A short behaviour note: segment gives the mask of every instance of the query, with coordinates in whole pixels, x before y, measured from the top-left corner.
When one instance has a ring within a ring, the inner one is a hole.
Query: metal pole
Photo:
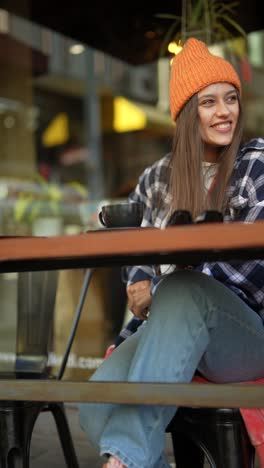
[[[67,364],[73,341],[75,337],[76,332],[80,318],[89,285],[92,277],[93,269],[89,269],[86,273],[84,281],[82,290],[80,296],[79,302],[77,307],[74,319],[67,343],[66,348],[60,369],[57,375],[57,380],[61,380],[64,374],[65,368]]]
[[[101,123],[100,100],[96,84],[96,79],[94,61],[94,51],[90,48],[85,48],[85,55],[86,77],[86,90],[84,102],[84,141],[86,142],[87,152],[86,171],[87,169],[87,186],[89,193],[89,198],[92,200],[96,200],[104,198],[105,190],[104,184],[103,169],[102,146],[102,132]]]

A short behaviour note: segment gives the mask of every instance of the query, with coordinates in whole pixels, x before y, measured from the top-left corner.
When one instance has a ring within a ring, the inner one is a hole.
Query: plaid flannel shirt
[[[241,147],[237,156],[227,194],[229,201],[228,207],[224,215],[224,222],[237,221],[251,223],[257,220],[264,220],[264,139],[258,138],[250,141]],[[262,315],[264,308],[264,260],[242,261],[238,260],[227,262],[206,262],[193,269],[213,277],[221,282],[235,293],[254,310]],[[141,201],[145,204],[144,217],[142,223],[142,227],[151,226],[159,228],[166,228],[166,217],[170,205],[171,197],[168,191],[167,175],[170,168],[170,153],[145,170],[141,176],[134,192],[128,197],[132,201]],[[154,266],[143,265],[139,266],[127,267],[124,271],[123,278],[129,285],[146,279],[151,281],[151,294],[153,295],[163,276],[156,276]],[[134,332],[143,321],[135,317],[126,326],[121,332],[116,341],[116,346]],[[163,204],[160,209],[156,201],[162,197]]]

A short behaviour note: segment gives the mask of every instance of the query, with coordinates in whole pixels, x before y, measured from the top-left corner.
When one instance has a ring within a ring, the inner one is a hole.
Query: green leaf
[[[62,200],[63,196],[62,190],[56,185],[55,184],[51,184],[47,187],[48,191],[48,195],[51,200],[57,202],[61,200]]]
[[[160,56],[164,56],[165,55],[167,51],[167,47],[169,43],[173,38],[174,40],[174,36],[173,36],[179,24],[178,22],[174,22],[169,28],[166,33],[162,42],[161,48],[160,51]]]
[[[72,190],[76,191],[76,193],[85,198],[87,198],[88,194],[88,190],[80,183],[76,181],[73,181],[68,183],[64,186],[74,189]]]
[[[160,14],[156,14],[155,17],[166,19],[171,19],[180,21],[181,20],[181,16],[177,16],[172,14],[168,14],[162,13]]]
[[[32,206],[29,213],[28,217],[30,222],[32,223],[39,215],[41,211],[42,202],[38,201],[33,201],[32,204]]]
[[[215,32],[215,39],[219,41],[223,40],[224,39],[228,39],[232,36],[230,32],[224,25],[220,24],[218,24],[216,29]]]
[[[205,8],[205,4],[204,0],[198,0],[195,4],[194,8],[192,8],[192,13],[190,19],[190,27],[196,26],[198,22],[199,24],[199,19],[203,16]]]
[[[33,198],[32,196],[27,196],[23,195],[21,196],[20,196],[15,204],[14,209],[14,218],[16,222],[19,222],[23,220],[26,216],[27,211],[30,205],[32,204]]]

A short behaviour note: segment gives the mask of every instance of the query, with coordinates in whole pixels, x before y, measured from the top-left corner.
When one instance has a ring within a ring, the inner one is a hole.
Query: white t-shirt
[[[210,188],[217,171],[218,167],[218,163],[204,162],[203,163],[202,170],[203,168],[205,187],[205,188],[207,192]]]

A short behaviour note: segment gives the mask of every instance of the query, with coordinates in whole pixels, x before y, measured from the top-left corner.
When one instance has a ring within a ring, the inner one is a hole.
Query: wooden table
[[[155,263],[176,263],[187,264],[198,263],[203,261],[264,258],[264,222],[260,221],[253,224],[238,223],[197,225],[172,227],[162,230],[152,228],[138,229],[91,231],[85,234],[68,236],[48,237],[0,237],[0,271],[14,271],[79,268],[121,265],[131,265]]]
[[[43,238],[31,237],[26,238],[14,237],[0,237],[0,272],[97,267],[103,266],[170,263],[193,264],[203,261],[264,258],[264,222],[260,221],[253,224],[234,223],[226,224],[214,224],[170,227],[164,231],[152,228],[121,230],[104,230],[78,235]],[[22,380],[1,380],[0,389],[0,400],[24,400],[78,402],[114,402],[136,404],[158,404],[188,406],[227,407],[264,407],[264,389],[263,385],[233,384],[203,384],[195,383],[187,384],[139,383],[69,382]]]

